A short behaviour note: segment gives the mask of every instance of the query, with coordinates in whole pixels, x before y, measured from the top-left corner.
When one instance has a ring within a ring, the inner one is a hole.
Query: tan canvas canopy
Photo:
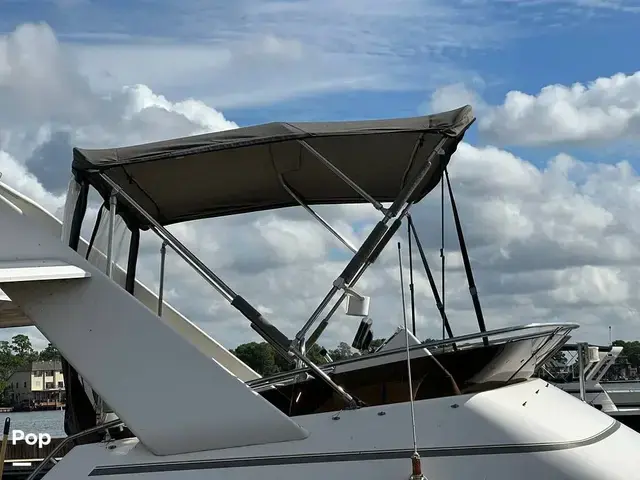
[[[105,175],[120,187],[160,224],[165,225],[204,218],[279,208],[297,205],[288,188],[308,205],[365,202],[363,198],[337,174],[337,169],[379,202],[393,202],[424,166],[434,149],[440,144],[443,151],[433,163],[409,201],[416,202],[438,184],[441,173],[465,132],[474,120],[471,107],[465,106],[456,110],[434,115],[400,119],[344,122],[298,123],[273,123],[129,147],[94,150],[74,148],[73,171],[80,180],[87,180],[107,200],[112,188],[101,175]],[[149,228],[149,223],[134,210],[122,204],[118,208],[125,217],[134,218],[141,228]]]

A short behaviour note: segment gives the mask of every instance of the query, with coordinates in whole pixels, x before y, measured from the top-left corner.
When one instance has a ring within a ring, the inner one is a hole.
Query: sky
[[[640,136],[640,65],[631,45],[639,43],[640,0],[399,0],[237,0],[233,2],[118,0],[0,0],[0,179],[61,217],[69,177],[72,148],[123,146],[274,121],[348,120],[417,116],[472,104],[477,120],[453,158],[449,168],[488,329],[534,322],[580,322],[573,339],[607,344],[609,325],[615,338],[638,339],[640,324],[640,186],[638,144]],[[346,264],[338,243],[303,210],[294,208],[179,225],[171,230],[225,280],[287,334],[295,335]],[[244,318],[190,271],[174,253],[167,254],[166,299],[228,348],[258,339]],[[404,229],[360,282],[358,292],[370,296],[375,337],[387,337],[403,322],[396,240],[406,244]],[[477,326],[448,204],[445,231],[447,311],[455,334],[475,333]],[[412,211],[435,276],[440,278],[440,197],[435,191]],[[380,217],[368,205],[320,207],[319,210],[344,235],[359,245]],[[418,337],[439,337],[442,326],[417,253],[414,260]],[[153,289],[158,286],[159,242],[146,235],[139,268],[140,278]],[[338,313],[321,341],[327,348],[352,339],[360,320]],[[40,347],[47,342],[34,328],[0,331],[2,339],[26,331]]]

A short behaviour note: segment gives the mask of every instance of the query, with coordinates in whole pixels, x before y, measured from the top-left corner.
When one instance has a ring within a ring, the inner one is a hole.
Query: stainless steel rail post
[[[162,316],[163,306],[164,281],[165,277],[165,272],[166,250],[167,244],[163,240],[160,250],[160,274],[159,285],[158,300],[157,313],[160,318]]]
[[[117,200],[116,191],[114,190],[111,194],[109,201],[108,235],[107,254],[107,258],[106,273],[109,278],[112,278],[113,266],[115,261],[114,256],[115,226],[116,216]]]
[[[585,364],[584,366],[585,358],[585,347],[589,345],[585,342],[581,342],[577,344],[577,349],[579,376],[579,391],[580,399],[584,402],[586,398],[585,373]]]

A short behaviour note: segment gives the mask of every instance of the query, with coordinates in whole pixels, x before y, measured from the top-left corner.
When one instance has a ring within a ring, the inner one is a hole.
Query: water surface
[[[15,429],[24,431],[25,435],[29,433],[48,433],[52,438],[61,437],[66,437],[64,430],[64,410],[57,410],[53,411],[27,412],[13,412],[4,414],[0,413],[0,425],[4,423],[4,418],[11,417],[11,430]]]

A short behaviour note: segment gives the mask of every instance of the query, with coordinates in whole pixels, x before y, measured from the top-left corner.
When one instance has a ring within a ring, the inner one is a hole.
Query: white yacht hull
[[[424,474],[428,480],[487,479],[496,480],[579,480],[627,480],[640,478],[640,435],[586,404],[539,378],[477,394],[418,401],[415,405],[418,442]],[[411,466],[412,440],[409,404],[393,404],[356,410],[295,417],[296,422],[313,434],[302,440],[169,456],[155,456],[135,439],[130,439],[76,447],[45,476],[45,480],[74,480],[97,477],[113,480],[152,478],[161,480],[238,479],[282,480],[304,478],[308,480],[345,479],[386,480],[408,478]]]

